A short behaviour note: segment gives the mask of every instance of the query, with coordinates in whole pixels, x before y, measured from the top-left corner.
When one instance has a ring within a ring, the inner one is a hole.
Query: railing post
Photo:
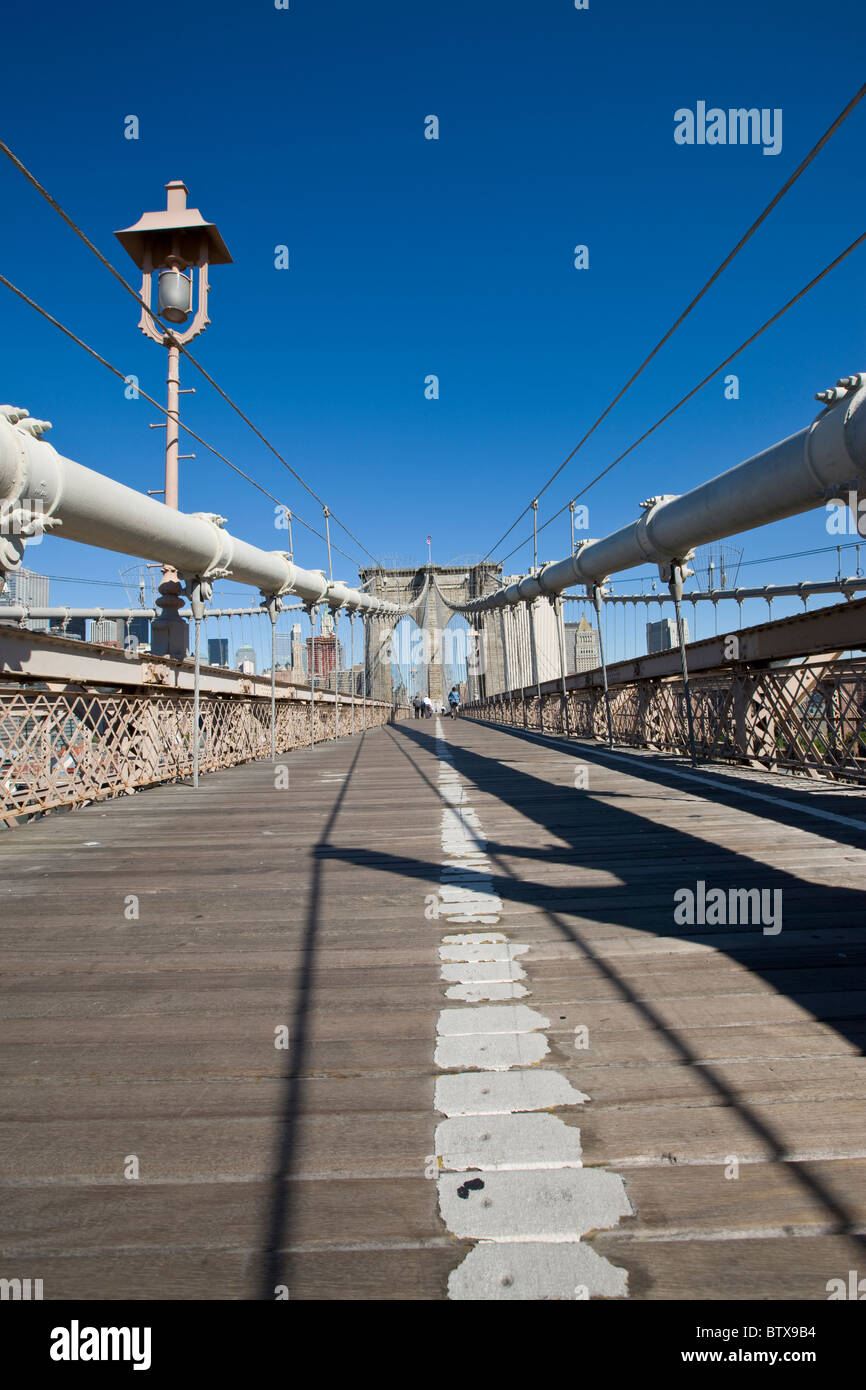
[[[613,732],[609,690],[602,629],[602,586],[595,583],[592,587],[592,598],[597,617],[600,661],[603,677],[603,686],[608,734],[608,746],[613,749]]]
[[[264,605],[270,618],[271,626],[271,673],[270,706],[270,754],[272,763],[276,763],[276,627],[278,615],[282,607],[282,600],[277,596],[263,596]]]
[[[685,700],[690,759],[693,766],[697,766],[697,759],[691,694],[688,671],[685,639],[681,608],[681,601],[683,590],[683,565],[676,561],[670,567],[660,566],[660,574],[663,579],[667,578],[669,590],[674,601],[680,652],[681,668]]]
[[[529,619],[529,625],[531,652],[532,673],[537,695],[538,707],[539,728],[543,733],[543,717],[537,644],[534,616],[534,601],[527,604],[527,608]]]
[[[503,689],[500,695],[500,705],[501,721],[505,724],[505,695],[510,689],[509,667],[504,610],[500,609],[499,613],[500,627],[500,634],[503,658]]]
[[[201,653],[201,622],[204,615],[205,605],[212,595],[212,584],[196,576],[187,581],[185,585],[194,621],[194,690],[192,724],[193,748],[193,787],[198,789],[200,765],[200,675]]]
[[[318,611],[318,606],[314,604],[308,607],[307,611],[310,619],[311,638],[308,676],[310,688],[310,746],[312,750],[315,746],[315,668],[316,662],[315,633]]]
[[[351,696],[351,733],[354,737],[355,731],[355,705],[356,701],[355,678],[355,624],[356,614],[353,609],[350,613],[350,635],[351,651],[350,668],[351,674],[350,678]]]
[[[526,686],[526,679],[527,675],[525,658],[526,648],[525,633],[521,630],[527,626],[526,613],[526,607],[525,603],[519,611],[521,619],[518,630],[520,681],[522,708],[523,730],[527,731]]]
[[[201,614],[198,610],[200,606],[200,600],[193,601],[191,597],[191,604],[194,616],[194,693],[192,726],[193,738],[193,787],[198,789],[199,781],[199,762],[200,758],[199,743],[200,683],[200,658]],[[194,591],[198,594],[198,585]]]
[[[368,700],[368,673],[369,651],[369,625],[370,619],[366,613],[362,619],[364,638],[364,672],[362,706],[363,732],[367,731],[367,724],[368,712],[367,708]]]
[[[334,668],[335,680],[335,741],[339,739],[340,735],[339,721],[340,703],[339,681],[340,671],[339,613],[339,609],[331,608],[334,625],[335,655],[335,664]]]
[[[558,594],[553,601],[557,627],[561,674],[562,710],[562,724],[567,737],[570,737],[570,718],[569,713],[566,681],[567,675],[567,665],[564,630],[563,604],[561,598]]]

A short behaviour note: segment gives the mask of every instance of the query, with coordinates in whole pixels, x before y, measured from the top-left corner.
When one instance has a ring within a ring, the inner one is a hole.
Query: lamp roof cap
[[[198,209],[187,207],[188,187],[180,180],[174,180],[166,184],[167,205],[163,210],[143,213],[138,222],[114,233],[138,267],[143,270],[149,252],[153,268],[159,265],[175,250],[190,264],[197,265],[206,262],[210,265],[232,263],[232,257],[215,224],[205,222]]]

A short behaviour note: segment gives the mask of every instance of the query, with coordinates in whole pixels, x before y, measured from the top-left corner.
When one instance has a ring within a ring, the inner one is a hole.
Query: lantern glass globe
[[[159,271],[159,312],[161,317],[174,324],[183,324],[191,313],[192,299],[192,276],[183,274],[176,266]]]

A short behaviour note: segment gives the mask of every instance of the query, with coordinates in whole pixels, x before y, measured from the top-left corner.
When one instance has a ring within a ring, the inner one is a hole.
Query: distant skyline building
[[[342,646],[333,634],[306,639],[307,670],[316,678],[327,679],[331,673],[344,665]]]
[[[125,633],[123,620],[105,618],[98,620],[91,620],[89,640],[93,643],[108,645],[122,645]]]
[[[600,663],[598,634],[584,614],[577,623],[565,623],[565,634],[567,657],[567,668],[570,673],[577,673],[598,668]]]
[[[208,638],[208,664],[213,666],[228,667],[229,663],[229,643],[227,638]]]
[[[236,669],[243,670],[245,674],[256,674],[256,655],[255,648],[250,645],[244,645],[236,648],[235,657],[235,663]],[[252,670],[246,670],[251,665]]]
[[[652,654],[679,647],[679,641],[676,620],[672,618],[664,618],[657,621],[646,624],[647,644],[647,653]],[[687,620],[683,619],[684,640],[687,644],[689,640],[689,632]]]
[[[290,667],[292,663],[292,633],[276,632],[274,639],[275,662],[277,669]]]
[[[120,640],[125,643],[129,639],[133,639],[141,647],[149,647],[151,639],[150,621],[147,617],[136,615],[127,622],[121,621],[120,626]]]
[[[294,623],[291,630],[291,669],[293,678],[296,683],[300,683],[305,679],[307,668],[307,652],[302,637],[301,623]]]
[[[72,617],[67,620],[65,626],[62,619],[51,619],[50,624],[50,630],[52,634],[78,640],[87,641],[87,619],[82,617]]]
[[[0,606],[45,607],[50,606],[50,582],[48,577],[26,569],[9,570],[6,575],[6,584],[0,599]],[[24,626],[35,631],[49,631],[50,623],[48,619],[28,619]]]
[[[128,647],[132,652],[139,647],[150,648],[150,621],[147,617],[136,615],[127,620],[122,618],[106,618],[98,620],[90,620],[90,633],[88,641],[105,645]]]

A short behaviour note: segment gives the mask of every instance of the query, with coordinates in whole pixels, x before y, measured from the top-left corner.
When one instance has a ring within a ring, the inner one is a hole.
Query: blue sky
[[[183,177],[194,205],[219,226],[236,263],[212,270],[211,328],[191,349],[370,549],[386,561],[423,562],[431,532],[434,561],[484,554],[510,524],[862,82],[863,19],[853,8],[841,28],[803,0],[734,0],[724,7],[591,0],[585,12],[568,0],[442,0],[434,6],[384,0],[291,0],[291,7],[190,0],[163,23],[133,6],[49,4],[16,12],[15,62],[4,65],[1,135],[122,271],[137,273],[112,234],[164,202],[164,183]],[[864,249],[860,250],[739,359],[740,399],[726,401],[719,378],[588,495],[592,536],[631,520],[647,494],[682,491],[809,423],[815,391],[864,365]],[[863,230],[863,104],[540,503],[543,521]],[[1,397],[55,422],[51,441],[59,451],[142,490],[161,486],[161,433],[147,429],[155,413],[2,289]],[[0,164],[0,269],[160,400],[164,390],[164,354],[137,332],[135,306],[5,159]],[[183,418],[307,519],[321,525],[317,505],[188,366]],[[182,464],[181,507],[223,513],[236,533],[265,547],[283,547],[270,503],[193,443],[198,459]],[[783,110],[783,149],[774,157],[755,147],[677,146],[673,112],[698,103]],[[50,538],[30,554],[32,567],[51,574],[116,582],[123,559]],[[831,545],[821,511],[743,537],[745,560]],[[832,576],[836,558],[822,554],[742,573],[777,581]],[[54,582],[57,602],[119,600],[122,590]],[[543,533],[542,558],[558,558],[569,549],[567,514]],[[313,568],[326,564],[323,543],[298,529],[296,559]],[[589,270],[574,270],[574,245],[589,246]],[[140,139],[124,140],[124,117],[139,116]],[[274,246],[289,246],[290,270],[274,268]],[[532,563],[529,545],[507,562],[509,572]],[[440,118],[439,141],[423,138],[428,114]],[[358,569],[338,556],[334,573],[353,581]],[[440,399],[424,399],[427,375],[439,376]],[[525,521],[494,559],[529,534]]]

